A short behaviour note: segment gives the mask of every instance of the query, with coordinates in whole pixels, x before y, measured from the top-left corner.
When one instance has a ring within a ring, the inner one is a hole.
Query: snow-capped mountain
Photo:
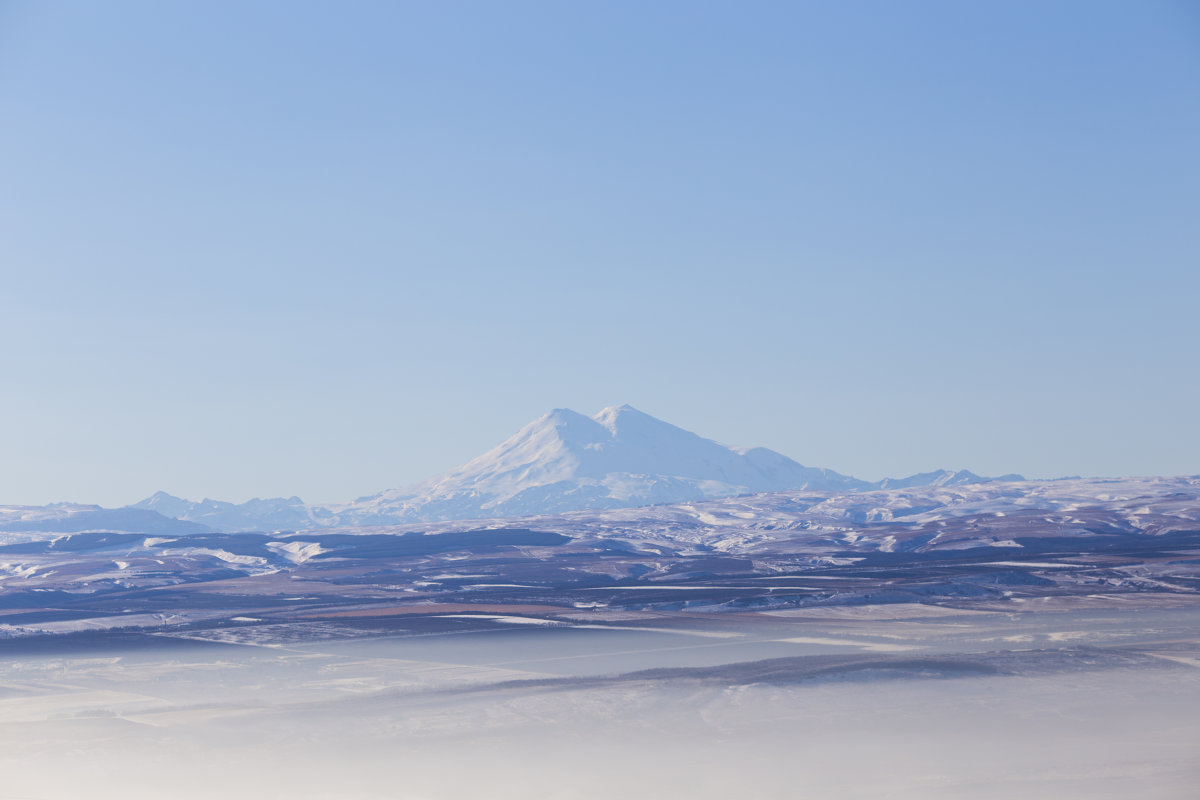
[[[567,409],[556,409],[530,423],[504,442],[468,463],[415,486],[385,492],[355,501],[356,512],[371,517],[417,521],[555,513],[571,510],[649,505],[787,489],[850,490],[869,487],[867,483],[827,470],[807,467],[766,448],[732,448],[721,445],[624,405],[607,408],[591,418]]]
[[[160,492],[133,506],[223,530],[296,530],[329,527],[526,516],[592,509],[610,509],[684,502],[757,493],[802,490],[848,493],[867,489],[979,483],[990,480],[966,471],[940,471],[870,483],[824,469],[808,467],[762,447],[728,447],[665,422],[626,405],[610,407],[591,417],[566,409],[553,409],[483,455],[441,475],[415,485],[364,497],[344,505],[308,506],[297,498],[255,499],[241,505],[211,500],[195,503]]]
[[[872,488],[885,489],[899,489],[932,486],[960,486],[997,481],[1025,481],[1024,477],[1018,474],[1010,474],[994,477],[988,477],[980,476],[968,470],[941,470],[916,474],[903,478],[886,478],[872,485]]]

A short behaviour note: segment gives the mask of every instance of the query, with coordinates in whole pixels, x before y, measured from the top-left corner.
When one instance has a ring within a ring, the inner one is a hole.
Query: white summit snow
[[[730,448],[657,419],[626,405],[607,408],[591,418],[567,409],[555,409],[531,423],[493,449],[455,469],[417,485],[364,498],[342,509],[330,509],[340,517],[349,513],[365,522],[381,519],[415,521],[517,516],[589,509],[639,506],[789,489],[846,490],[868,487],[866,483],[826,470],[806,467],[766,448]]]

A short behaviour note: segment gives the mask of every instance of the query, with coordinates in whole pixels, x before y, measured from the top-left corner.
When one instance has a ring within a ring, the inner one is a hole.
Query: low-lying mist
[[[1058,614],[1048,626],[998,613],[894,620],[746,618],[732,634],[728,623],[684,630],[568,630],[514,625],[489,633],[321,642],[285,647],[186,643],[131,652],[33,653],[10,657],[0,668],[0,756],[5,798],[388,798],[398,800],[465,800],[469,798],[954,798],[1185,798],[1200,779],[1200,673],[1193,643],[1179,641],[1200,611],[1163,614]],[[871,649],[889,635],[895,649]],[[1034,630],[1025,641],[1011,631]]]

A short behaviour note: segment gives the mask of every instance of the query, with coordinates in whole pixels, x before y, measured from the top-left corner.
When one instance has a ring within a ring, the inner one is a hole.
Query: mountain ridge
[[[129,507],[150,510],[220,530],[304,529],[523,516],[677,503],[759,493],[801,490],[843,492],[936,485],[960,485],[993,481],[966,470],[942,470],[870,483],[823,468],[805,466],[769,448],[722,445],[626,405],[608,407],[590,417],[566,408],[552,409],[479,456],[425,481],[368,495],[345,504],[307,505],[299,497],[255,499],[239,504],[213,500],[187,501],[161,491]],[[1023,480],[1019,475],[1006,475],[1004,480]]]

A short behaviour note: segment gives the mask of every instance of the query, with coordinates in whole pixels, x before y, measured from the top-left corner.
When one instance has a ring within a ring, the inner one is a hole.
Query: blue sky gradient
[[[1200,12],[1193,2],[550,3],[0,2],[0,369],[0,502],[132,502],[156,490],[234,500],[282,494],[333,502],[421,479],[476,455],[545,410],[564,405],[588,414],[622,401],[721,442],[770,446],[802,462],[872,479],[943,467],[1036,476],[1200,473]]]

